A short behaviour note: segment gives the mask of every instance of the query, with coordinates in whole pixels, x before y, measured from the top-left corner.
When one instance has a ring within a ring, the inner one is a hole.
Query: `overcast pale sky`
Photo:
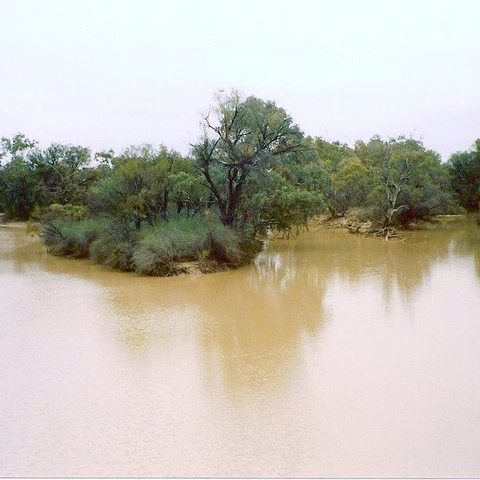
[[[426,147],[438,151],[445,161],[455,151],[468,149],[480,135],[480,0],[472,0],[297,1],[151,0],[0,0],[0,136],[10,137],[20,131],[45,147],[54,142],[88,146],[94,151],[112,148],[118,153],[126,146],[145,142],[159,144],[187,153],[190,144],[199,137],[200,114],[208,110],[216,90],[237,88],[244,96],[254,95],[283,107],[306,134],[349,143],[378,134],[385,138],[402,134],[422,139]]]

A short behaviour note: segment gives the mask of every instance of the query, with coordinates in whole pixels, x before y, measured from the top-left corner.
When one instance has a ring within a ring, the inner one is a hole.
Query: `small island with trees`
[[[39,222],[42,239],[51,254],[91,260],[110,267],[143,275],[168,276],[184,273],[220,271],[250,263],[261,248],[268,232],[276,232],[287,236],[321,214],[335,223],[355,208],[355,219],[342,223],[351,230],[388,238],[418,222],[431,221],[438,215],[478,212],[480,197],[480,139],[470,151],[456,152],[444,164],[437,152],[426,149],[421,141],[401,136],[385,140],[375,135],[369,142],[357,141],[353,146],[305,136],[286,111],[275,104],[252,96],[245,98],[234,92],[217,94],[214,105],[203,118],[201,135],[186,157],[165,147],[146,144],[129,147],[118,156],[111,150],[96,153],[93,158],[89,149],[81,146],[54,144],[43,150],[23,134],[2,139],[0,149],[0,211],[5,219]]]

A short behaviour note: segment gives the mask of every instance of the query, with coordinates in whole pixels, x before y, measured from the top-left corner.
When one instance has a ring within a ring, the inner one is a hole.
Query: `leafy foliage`
[[[265,233],[269,230],[277,231],[290,234],[293,226],[306,226],[309,219],[323,209],[323,202],[320,196],[313,192],[296,188],[289,184],[285,184],[276,187],[259,191],[252,197],[250,210],[258,212],[257,230],[260,233]]]
[[[26,160],[20,156],[15,156],[10,162],[0,169],[0,209],[4,212],[11,218],[22,220],[28,219],[37,201],[37,197],[35,192],[37,184],[35,177],[32,174],[30,167]]]
[[[377,209],[382,212],[384,225],[388,226],[400,223],[406,225],[411,221],[417,219],[426,219],[432,215],[444,213],[453,200],[446,186],[448,180],[447,171],[441,163],[439,155],[431,150],[426,150],[420,141],[404,137],[394,138],[384,141],[376,135],[367,143],[357,142],[355,146],[355,152],[357,156],[370,173],[372,180],[371,189],[367,199],[366,205]]]
[[[90,202],[90,209],[96,213],[105,212],[134,223],[138,230],[144,222],[152,226],[161,220],[166,220],[169,215],[169,208],[173,197],[179,214],[185,204],[189,210],[195,210],[196,202],[193,177],[194,173],[192,165],[175,152],[169,151],[163,145],[156,149],[149,145],[132,146],[124,152],[121,156],[112,160],[113,166],[109,174],[104,176],[91,191]]]
[[[261,100],[252,96],[242,100],[237,92],[233,92],[229,95],[217,95],[217,106],[204,117],[204,132],[199,142],[193,146],[192,152],[197,169],[203,176],[204,184],[210,191],[215,200],[219,210],[222,223],[227,226],[237,226],[242,219],[254,217],[247,211],[246,204],[249,196],[245,195],[247,183],[253,186],[252,177],[262,178],[279,166],[287,164],[290,159],[301,155],[303,135],[287,113],[273,102]],[[253,193],[250,188],[249,197]]]
[[[101,232],[105,230],[105,223],[98,219],[87,219],[79,221],[63,218],[59,218],[43,224],[42,235],[43,239],[49,250],[52,254],[72,257],[77,258],[88,258],[91,244],[97,239]]]
[[[17,218],[21,220],[27,220],[37,200],[35,195],[36,179],[32,174],[31,167],[26,158],[29,153],[36,147],[37,142],[29,139],[24,135],[19,133],[11,139],[3,137],[0,144],[0,160],[6,161],[4,166],[0,165],[0,209],[4,212],[11,218]]]
[[[133,254],[135,245],[138,240],[138,232],[133,223],[121,221],[117,219],[113,219],[107,222],[107,227],[100,230],[97,237],[90,245],[89,254],[90,258],[97,263],[103,264],[109,267],[125,271],[133,271],[134,267]]]
[[[386,230],[392,225],[406,226],[419,219],[429,219],[432,215],[456,211],[458,203],[468,211],[478,211],[480,198],[480,140],[473,151],[454,154],[447,164],[442,164],[438,154],[425,148],[421,141],[403,137],[384,140],[376,135],[367,142],[357,141],[353,147],[321,138],[306,137],[285,110],[274,103],[251,96],[244,99],[234,91],[228,94],[221,92],[215,97],[215,104],[203,118],[202,133],[188,158],[166,147],[146,144],[129,147],[118,156],[111,150],[97,152],[93,158],[89,149],[79,146],[53,144],[44,150],[39,149],[36,142],[20,134],[0,141],[0,210],[11,218],[41,220],[43,227],[43,238],[51,253],[91,259],[111,267],[146,275],[172,275],[184,271],[184,262],[195,262],[202,271],[245,264],[262,247],[258,239],[270,232],[292,233],[293,229],[307,225],[310,219],[327,211],[333,216],[342,216],[355,206],[365,220],[378,220]]]
[[[480,193],[480,138],[475,142],[475,148],[470,151],[458,152],[452,155],[448,162],[449,171],[451,176],[451,182],[452,188],[461,206],[468,211],[473,212],[479,211]]]
[[[88,189],[95,177],[95,172],[88,167],[90,160],[90,150],[84,147],[53,144],[43,151],[36,147],[37,142],[29,140],[21,133],[10,139],[2,138],[2,157],[7,158],[7,162],[0,170],[0,205],[9,216],[23,220],[27,220],[35,208],[45,209],[52,204],[84,204]]]
[[[209,269],[204,265],[211,261],[220,264],[239,265],[244,264],[247,258],[240,245],[238,236],[230,229],[219,223],[205,222],[199,219],[191,220],[186,218],[161,224],[155,228],[146,230],[142,235],[133,255],[133,259],[137,273],[148,275],[155,275],[168,276],[183,272],[182,262],[200,261],[200,269]]]
[[[53,144],[43,151],[35,149],[28,156],[28,162],[37,182],[37,187],[35,191],[37,201],[40,206],[47,206],[53,203],[64,205],[70,203],[80,204],[84,202],[88,185],[93,179],[92,172],[86,168],[90,162],[90,150],[80,146]]]

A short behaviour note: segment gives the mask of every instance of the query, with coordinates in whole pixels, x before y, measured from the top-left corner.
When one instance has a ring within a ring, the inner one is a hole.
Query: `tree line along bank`
[[[353,146],[305,136],[286,111],[272,102],[253,97],[243,98],[236,92],[217,94],[213,107],[203,118],[201,134],[188,155],[184,156],[164,146],[141,145],[130,147],[118,155],[111,151],[97,152],[93,158],[89,149],[81,146],[53,144],[43,150],[23,134],[2,138],[0,150],[0,209],[9,219],[40,221],[42,238],[50,251],[55,254],[89,259],[115,268],[147,275],[171,275],[187,271],[190,262],[203,272],[235,267],[250,262],[262,245],[261,239],[270,231],[288,233],[322,213],[339,218],[355,207],[360,217],[386,229],[393,227],[408,228],[413,222],[429,220],[436,215],[478,212],[480,197],[480,139],[470,151],[456,152],[444,164],[437,152],[426,149],[421,141],[401,136],[384,140],[376,135],[367,142],[357,141]]]

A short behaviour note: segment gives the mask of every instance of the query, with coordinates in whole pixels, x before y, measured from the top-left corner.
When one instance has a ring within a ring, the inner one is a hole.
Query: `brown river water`
[[[0,227],[0,476],[230,477],[480,477],[480,244],[473,245],[464,230],[453,227],[408,233],[403,242],[358,237],[339,230],[311,230],[294,240],[272,240],[253,265],[230,272],[169,278],[145,278],[109,270],[85,261],[57,258],[46,254],[38,240],[21,228]]]

